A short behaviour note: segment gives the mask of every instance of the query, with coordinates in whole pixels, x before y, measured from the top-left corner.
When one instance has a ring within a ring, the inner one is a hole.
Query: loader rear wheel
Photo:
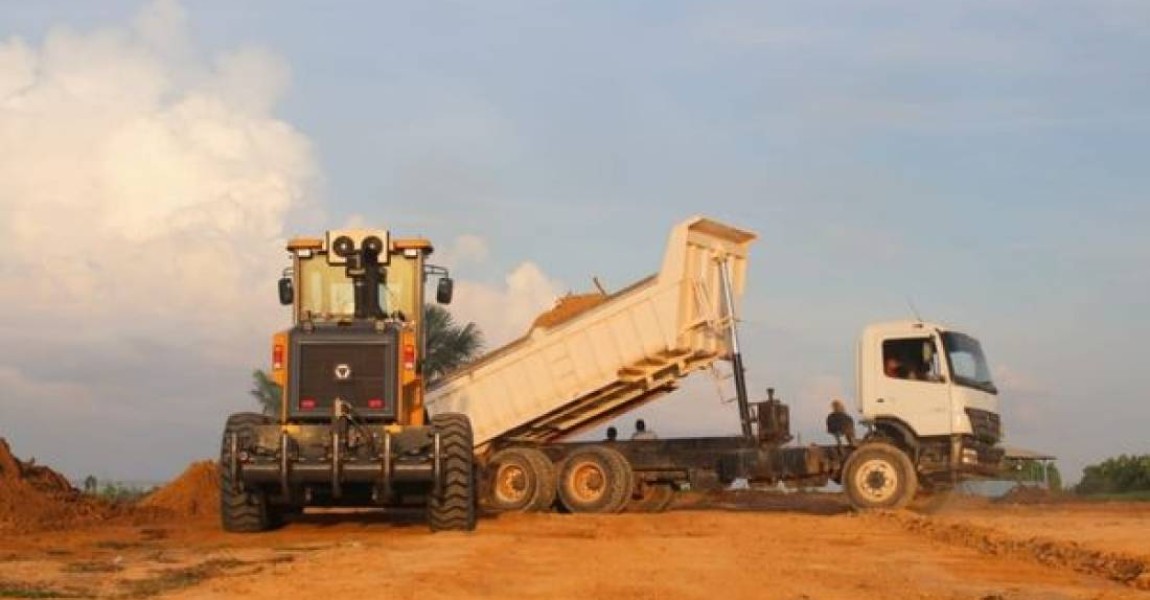
[[[450,530],[467,531],[474,530],[476,524],[473,437],[470,421],[464,414],[447,413],[433,416],[431,423],[440,436],[441,462],[442,468],[439,494],[433,493],[428,496],[427,511],[428,523],[432,531],[446,531]]]
[[[903,508],[913,500],[917,491],[917,476],[914,466],[904,452],[891,444],[880,442],[864,444],[852,452],[843,468],[843,485],[852,507],[858,510]]]
[[[222,442],[219,467],[220,475],[221,521],[223,528],[228,532],[247,533],[266,531],[277,525],[278,521],[269,511],[266,500],[262,493],[246,489],[239,480],[234,479],[231,467],[233,452],[232,442],[234,435],[237,449],[244,448],[256,439],[255,427],[271,422],[269,418],[264,415],[252,413],[238,413],[230,416],[226,423]]]
[[[563,461],[560,471],[558,495],[564,507],[574,513],[614,513],[623,510],[631,496],[634,484],[633,473],[628,461],[615,449],[595,445],[576,450]]]
[[[500,512],[531,512],[548,510],[554,502],[557,494],[555,466],[545,454],[537,449],[525,447],[511,447],[496,452],[489,461],[490,489],[488,500],[491,508]]]
[[[629,500],[626,506],[626,512],[651,513],[664,512],[670,506],[674,499],[675,491],[674,487],[668,483],[655,483],[641,482],[636,487],[636,491]]]

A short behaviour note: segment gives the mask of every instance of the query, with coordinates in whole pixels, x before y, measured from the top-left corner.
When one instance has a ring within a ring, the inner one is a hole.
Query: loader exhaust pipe
[[[726,314],[731,347],[731,354],[736,390],[736,395],[743,436],[749,441],[754,441],[748,395],[742,358],[738,338],[737,324],[731,280],[730,261],[726,258],[720,259],[721,267],[719,271],[722,290],[726,306]]]

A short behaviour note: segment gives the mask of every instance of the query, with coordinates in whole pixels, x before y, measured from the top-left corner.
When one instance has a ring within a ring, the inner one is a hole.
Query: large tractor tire
[[[511,447],[496,452],[488,462],[488,472],[490,477],[487,504],[493,510],[500,512],[531,512],[544,511],[550,508],[556,499],[557,490],[555,466],[547,456],[538,449],[526,447]]]
[[[625,512],[650,513],[665,512],[675,499],[675,489],[670,483],[642,482],[636,486],[636,490],[627,503],[625,508]]]
[[[269,509],[264,494],[245,489],[242,482],[234,480],[230,467],[232,460],[232,434],[236,435],[238,448],[243,448],[256,437],[255,428],[271,421],[267,416],[253,413],[238,413],[230,416],[226,423],[222,442],[219,467],[220,473],[221,522],[224,529],[229,532],[248,533],[267,531],[283,522]]]
[[[622,511],[631,497],[634,485],[634,477],[630,464],[618,451],[604,446],[595,445],[581,448],[573,452],[562,462],[559,479],[558,495],[564,507],[574,513],[614,513]]]
[[[886,509],[900,509],[905,507],[915,498],[918,486],[915,468],[905,453],[897,447],[885,442],[863,444],[852,452],[843,468],[843,487],[853,508],[857,510]]]
[[[470,421],[464,414],[447,413],[433,416],[431,423],[440,436],[441,464],[441,481],[438,494],[434,493],[428,496],[427,511],[428,523],[432,531],[470,531],[476,528],[476,509],[473,437]]]

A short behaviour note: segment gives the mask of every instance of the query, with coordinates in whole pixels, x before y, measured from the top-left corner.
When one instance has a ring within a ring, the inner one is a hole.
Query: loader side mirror
[[[439,304],[450,304],[453,296],[453,280],[449,277],[441,277],[438,281],[436,293],[436,299]]]
[[[291,305],[294,300],[294,292],[291,279],[288,277],[283,277],[278,282],[278,288],[279,300],[282,305]]]

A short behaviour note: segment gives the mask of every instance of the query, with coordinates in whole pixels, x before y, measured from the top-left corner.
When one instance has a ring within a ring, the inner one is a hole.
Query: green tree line
[[[1134,492],[1150,492],[1150,454],[1142,455],[1123,455],[1112,457],[1098,464],[1087,466],[1083,472],[1083,477],[1075,489],[1078,494],[1116,494]]]

